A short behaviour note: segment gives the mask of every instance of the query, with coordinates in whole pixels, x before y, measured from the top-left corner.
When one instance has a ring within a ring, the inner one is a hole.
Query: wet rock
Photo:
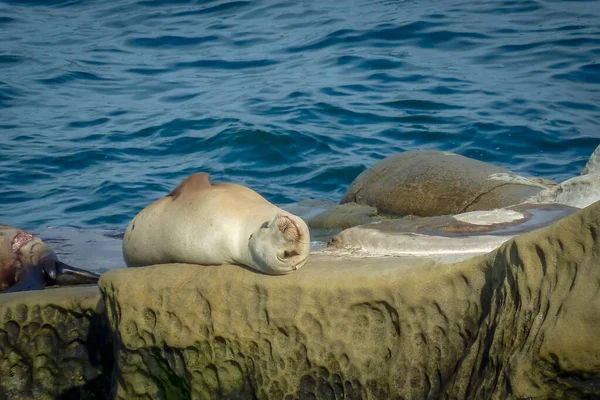
[[[487,211],[475,211],[454,215],[430,217],[410,217],[386,220],[347,229],[336,235],[328,244],[330,248],[344,250],[358,256],[368,257],[381,256],[417,256],[434,258],[440,261],[456,261],[492,251],[514,236],[546,226],[575,212],[577,208],[552,204],[522,204],[506,208]]]
[[[308,220],[309,227],[323,229],[331,229],[335,228],[344,229],[354,226],[370,223],[378,220],[381,218],[377,218],[377,209],[374,207],[367,206],[354,203],[345,203],[347,204],[337,205],[323,212]]]
[[[502,168],[452,153],[436,151],[410,151],[386,158],[365,171],[356,178],[341,201],[342,204],[351,202],[374,207],[381,213],[403,216],[406,215],[431,216],[454,214],[470,211],[495,209],[521,203],[549,186],[542,181],[523,177]]]

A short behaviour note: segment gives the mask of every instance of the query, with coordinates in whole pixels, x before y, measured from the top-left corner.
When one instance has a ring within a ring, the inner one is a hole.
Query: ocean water
[[[501,1],[447,0],[282,1],[90,0],[0,0],[0,221],[27,229],[43,230],[50,226],[121,232],[140,209],[169,192],[186,176],[197,171],[208,171],[214,179],[245,184],[280,206],[310,198],[338,201],[356,176],[377,161],[396,152],[419,149],[447,150],[506,167],[518,173],[561,181],[578,174],[600,139],[600,2],[544,0]]]

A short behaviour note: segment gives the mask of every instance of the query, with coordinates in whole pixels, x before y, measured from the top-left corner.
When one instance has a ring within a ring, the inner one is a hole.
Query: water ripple
[[[597,84],[600,83],[600,64],[594,63],[592,64],[584,65],[578,68],[577,70],[562,74],[556,74],[552,78],[569,80],[574,82],[591,83]]]
[[[48,224],[121,230],[139,209],[171,190],[183,177],[198,171],[208,171],[214,180],[234,181],[253,187],[271,201],[281,205],[309,198],[338,201],[352,180],[368,166],[395,152],[417,149],[448,150],[503,166],[520,173],[561,181],[578,174],[600,139],[600,63],[600,2],[449,0],[441,3],[374,0],[353,3],[331,2],[140,0],[134,2],[62,0],[5,0],[0,17],[2,33],[0,100],[0,180],[1,221],[32,229]]]
[[[422,100],[400,100],[396,101],[383,103],[383,105],[396,109],[407,110],[405,109],[418,110],[428,110],[457,109],[464,108],[459,106],[450,104],[446,104],[432,101]]]
[[[262,59],[264,60],[229,61],[225,60],[199,60],[191,62],[183,62],[174,64],[174,68],[192,68],[201,69],[205,68],[218,69],[229,69],[236,70],[241,69],[258,68],[270,66],[278,63],[274,60]]]
[[[154,38],[135,38],[126,40],[126,44],[130,46],[146,48],[172,48],[177,49],[183,46],[194,46],[201,44],[218,40],[218,36],[213,35],[201,37],[192,37],[172,36],[162,36]]]
[[[173,15],[178,17],[183,16],[213,14],[218,14],[226,12],[238,11],[240,9],[248,6],[252,4],[251,2],[247,1],[236,1],[232,2],[226,2],[213,7],[201,8],[196,10],[180,12]]]
[[[102,125],[110,121],[110,119],[108,118],[98,118],[98,119],[87,121],[75,121],[69,122],[68,126],[72,128],[84,128]]]
[[[10,17],[0,16],[0,24],[7,24],[11,23],[16,22],[16,19]]]
[[[51,86],[63,84],[68,83],[74,81],[100,81],[109,80],[109,79],[101,77],[95,74],[87,72],[79,71],[75,71],[66,73],[50,78],[43,79],[39,79],[38,82]]]
[[[18,56],[12,55],[0,55],[0,64],[17,64],[22,62],[23,58]]]

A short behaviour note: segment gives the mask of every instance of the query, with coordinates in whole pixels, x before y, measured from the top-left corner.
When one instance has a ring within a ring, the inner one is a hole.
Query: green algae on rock
[[[80,286],[0,295],[0,399],[4,400],[69,398],[106,399],[110,389],[111,370],[113,362],[111,337],[105,323],[104,306],[97,286]]]

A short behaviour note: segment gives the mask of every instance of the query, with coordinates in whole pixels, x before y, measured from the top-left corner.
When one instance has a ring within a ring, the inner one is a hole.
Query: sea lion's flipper
[[[177,199],[180,196],[186,191],[191,190],[197,190],[206,189],[211,187],[210,178],[209,174],[204,172],[199,172],[188,177],[175,188],[167,197],[173,197],[173,200]]]
[[[0,292],[1,293],[11,293],[34,290],[40,290],[44,288],[46,284],[45,276],[43,272],[40,268],[24,268],[19,271],[19,274],[17,280],[14,285],[5,290]]]
[[[54,279],[47,277],[51,281],[50,283],[62,286],[66,286],[84,284],[93,284],[98,282],[100,275],[86,270],[74,267],[58,261],[55,266],[56,270],[56,275]]]

